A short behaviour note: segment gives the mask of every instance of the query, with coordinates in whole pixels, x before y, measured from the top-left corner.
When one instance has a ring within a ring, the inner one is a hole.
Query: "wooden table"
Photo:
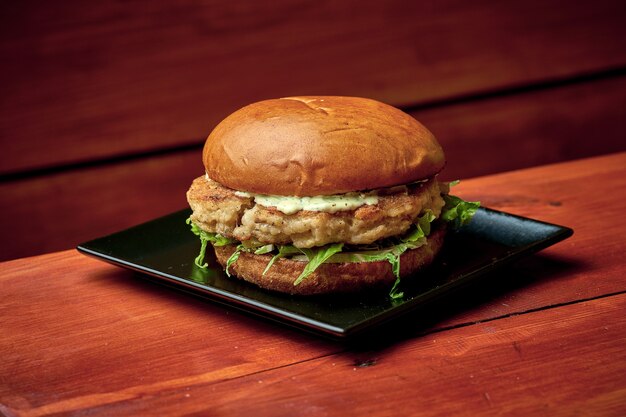
[[[138,279],[135,274],[83,256],[72,250],[1,263],[0,292],[0,413],[9,416],[78,415],[368,415],[372,416],[513,414],[518,415],[626,415],[626,270],[624,264],[626,233],[626,153],[466,180],[456,191],[466,199],[478,199],[489,207],[572,227],[575,236],[493,275],[485,284],[447,299],[426,312],[410,316],[381,337],[344,345],[292,330]]]

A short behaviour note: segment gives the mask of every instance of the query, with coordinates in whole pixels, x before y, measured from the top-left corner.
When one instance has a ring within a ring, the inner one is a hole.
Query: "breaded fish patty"
[[[330,212],[302,210],[292,214],[285,214],[274,207],[257,204],[252,196],[245,196],[204,177],[200,177],[194,180],[187,194],[188,201],[193,211],[192,221],[202,229],[208,232],[217,233],[243,242],[248,241],[267,244],[291,244],[300,248],[307,248],[340,242],[351,244],[369,244],[384,238],[400,235],[409,229],[424,210],[430,210],[438,217],[444,204],[441,194],[447,190],[447,185],[433,179],[423,183],[401,187],[379,190],[377,204],[361,206],[354,210]]]

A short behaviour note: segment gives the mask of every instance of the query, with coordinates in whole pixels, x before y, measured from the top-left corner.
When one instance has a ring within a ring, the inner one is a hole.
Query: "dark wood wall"
[[[401,107],[427,125],[443,144],[449,160],[445,178],[463,178],[587,156],[626,150],[624,118],[626,114],[626,2],[618,1],[577,2],[556,0],[492,1],[232,1],[55,2],[26,1],[3,4],[0,29],[1,82],[0,107],[0,260],[73,247],[77,243],[186,207],[184,194],[190,181],[203,172],[200,157],[202,142],[215,124],[234,110],[254,100],[300,94],[364,95]]]

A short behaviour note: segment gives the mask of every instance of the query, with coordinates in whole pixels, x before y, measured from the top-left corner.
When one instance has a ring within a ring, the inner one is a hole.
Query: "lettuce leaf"
[[[418,227],[422,230],[425,236],[429,236],[431,229],[431,223],[437,218],[431,210],[426,210],[424,215],[419,218],[417,223]]]
[[[236,262],[240,255],[241,251],[247,249],[241,244],[236,247],[236,249],[226,262],[225,272],[229,278],[231,276],[229,270],[230,266],[234,263]]]
[[[436,218],[432,211],[428,210],[419,218],[414,231],[402,239],[402,243],[396,246],[395,257],[388,257],[387,260],[391,263],[393,272],[396,278],[396,279],[389,293],[389,297],[393,300],[401,300],[404,296],[404,292],[399,290],[400,284],[400,256],[407,250],[417,248],[426,244],[428,235],[430,234],[431,228],[431,224]]]
[[[263,254],[271,253],[274,249],[274,245],[273,244],[269,244],[267,245],[261,246],[255,249],[254,252],[254,253],[258,255]]]
[[[299,249],[305,254],[309,261],[303,271],[295,281],[293,285],[296,286],[300,284],[304,279],[312,273],[323,263],[335,254],[341,251],[343,247],[343,243],[338,243],[317,248],[303,249]]]
[[[477,210],[480,206],[480,202],[471,202],[465,201],[458,197],[451,195],[443,195],[445,203],[440,216],[442,220],[452,224],[454,228],[459,228],[469,223]]]
[[[303,271],[294,282],[294,286],[298,285],[307,277],[317,269],[321,264],[325,262],[331,257],[342,250],[344,244],[340,243],[338,244],[328,245],[320,247],[310,248],[297,248],[292,245],[284,245],[278,246],[278,253],[271,258],[263,272],[263,276],[269,270],[276,260],[287,256],[304,254],[306,257],[308,262]]]
[[[230,266],[235,263],[238,259],[242,251],[251,252],[255,254],[266,254],[272,252],[274,249],[274,245],[270,244],[258,246],[252,245],[248,242],[248,244],[240,243],[242,244],[237,245],[236,249],[226,262],[225,272],[229,278],[231,275],[229,271]]]
[[[210,233],[201,229],[194,223],[192,222],[191,217],[186,220],[186,224],[190,225],[192,233],[193,233],[199,237],[201,242],[200,254],[194,260],[195,265],[205,270],[209,263],[204,262],[208,242],[211,242],[215,246],[222,246],[237,243],[237,241],[226,237],[216,233]]]
[[[274,255],[267,265],[262,274],[265,275],[266,273],[274,263],[278,259],[284,257],[288,255],[298,254],[302,252],[294,246],[290,245],[278,245],[278,254]]]

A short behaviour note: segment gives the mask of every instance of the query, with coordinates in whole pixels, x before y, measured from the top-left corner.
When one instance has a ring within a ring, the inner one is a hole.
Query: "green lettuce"
[[[274,255],[268,263],[262,274],[263,276],[268,271],[277,259],[287,256],[302,253],[299,249],[292,245],[278,245],[278,253]]]
[[[308,248],[298,248],[292,245],[278,245],[278,252],[271,258],[263,272],[264,276],[276,260],[287,256],[300,255],[306,256],[307,264],[302,272],[294,282],[294,286],[299,284],[307,277],[317,269],[321,264],[325,262],[331,257],[342,250],[343,244],[339,243],[320,247]]]
[[[257,248],[254,250],[254,254],[258,254],[257,255],[270,253],[274,250],[274,246],[273,244],[269,244],[267,245],[261,246]]]
[[[225,272],[229,278],[231,276],[229,270],[230,266],[234,263],[236,262],[240,255],[241,251],[247,249],[241,244],[236,247],[236,248],[227,261],[226,264],[225,268]]]
[[[393,273],[396,279],[390,291],[389,296],[392,300],[398,300],[404,298],[404,293],[399,290],[400,284],[400,256],[409,249],[415,249],[426,244],[427,237],[430,233],[431,227],[431,223],[437,218],[429,209],[419,219],[412,232],[401,239],[401,243],[395,246],[393,253],[394,256],[388,256],[387,259],[391,264]]]
[[[444,195],[445,204],[440,217],[444,221],[452,224],[454,228],[459,228],[469,223],[477,210],[480,206],[480,202],[471,202],[465,201],[458,197],[451,195]]]
[[[302,252],[306,255],[308,262],[303,271],[296,280],[293,285],[295,286],[300,284],[303,280],[316,270],[319,266],[335,254],[341,251],[343,247],[343,243],[327,245],[319,248],[301,249]]]
[[[210,242],[215,246],[223,246],[231,244],[237,243],[237,241],[226,237],[216,233],[207,232],[201,229],[195,224],[192,222],[191,217],[186,220],[187,224],[191,226],[191,231],[200,238],[201,243],[201,247],[199,255],[195,258],[194,262],[197,267],[205,269],[208,265],[204,260],[206,255],[206,250],[208,242]]]

